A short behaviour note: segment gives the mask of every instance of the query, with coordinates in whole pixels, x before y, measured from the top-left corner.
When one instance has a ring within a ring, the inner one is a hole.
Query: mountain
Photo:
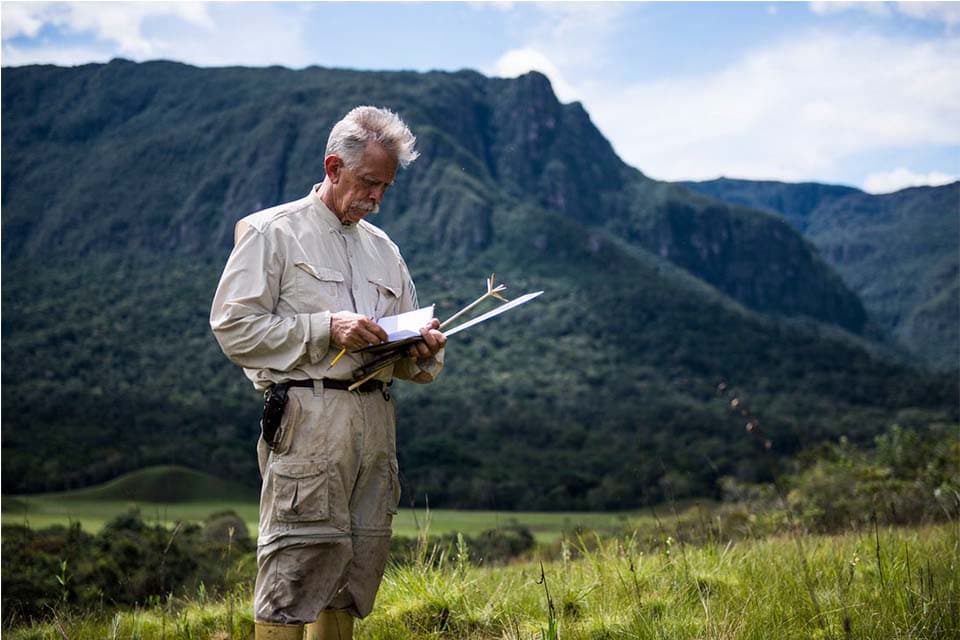
[[[853,188],[809,183],[792,184],[788,183],[723,179],[713,181],[684,183],[689,188],[732,204],[751,207],[780,215],[811,242],[851,289],[859,295],[870,315],[880,327],[898,343],[923,361],[937,368],[956,371],[960,364],[960,181],[942,187],[917,187],[883,195],[872,195]]]
[[[234,218],[267,205],[301,196],[322,174],[322,152],[328,130],[350,102],[328,94],[327,85],[343,82],[361,99],[409,106],[403,115],[417,127],[423,159],[392,198],[401,213],[414,208],[436,226],[445,251],[480,250],[493,239],[488,220],[495,194],[563,213],[588,226],[603,226],[674,261],[753,309],[819,318],[859,333],[866,317],[858,300],[785,224],[773,217],[693,196],[680,187],[649,180],[620,161],[579,104],[560,105],[543,75],[533,73],[516,80],[487,79],[477,74],[357,74],[318,69],[296,72],[278,68],[207,70],[169,63],[136,64],[119,61],[71,69],[26,67],[3,70],[13,87],[3,109],[7,125],[2,148],[10,168],[6,174],[3,256],[8,259],[57,251],[73,254],[120,249],[157,249],[182,254],[216,243],[223,250],[231,243]],[[420,235],[400,224],[398,240]],[[85,224],[88,211],[97,211],[97,225]],[[27,92],[18,91],[22,77],[31,79]],[[262,97],[249,85],[262,82]]]
[[[682,186],[654,181],[619,160],[580,104],[559,104],[543,75],[494,80],[473,72],[387,73],[321,69],[202,69],[169,62],[135,63],[118,60],[105,65],[3,68],[2,206],[3,480],[8,492],[81,487],[150,464],[181,464],[254,485],[258,482],[253,451],[260,401],[242,374],[220,354],[206,323],[210,299],[231,246],[233,222],[253,210],[304,195],[322,176],[323,149],[331,125],[356,104],[388,105],[403,115],[418,136],[422,158],[400,174],[375,222],[400,244],[424,302],[435,302],[442,318],[478,295],[491,271],[514,293],[545,289],[538,301],[451,340],[444,377],[430,387],[399,386],[399,445],[405,496],[437,506],[516,508],[622,508],[685,495],[716,495],[718,477],[767,478],[784,458],[807,444],[842,434],[862,442],[894,421],[913,426],[956,418],[956,379],[916,369],[873,341],[862,304],[808,242],[779,217],[697,194]]]

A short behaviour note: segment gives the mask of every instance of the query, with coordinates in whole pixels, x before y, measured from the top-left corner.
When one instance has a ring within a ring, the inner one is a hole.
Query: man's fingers
[[[371,344],[379,343],[380,339],[376,335],[371,329],[365,326],[359,326],[355,334],[355,343],[361,348]]]
[[[445,345],[446,337],[437,329],[433,328],[432,324],[421,329],[420,333],[423,338],[423,342],[416,345],[421,358],[428,358],[434,355]]]
[[[387,339],[387,335],[381,327],[369,318],[360,315],[351,331],[352,345],[354,349],[361,349],[373,344],[379,344]]]
[[[431,357],[434,353],[424,342],[414,344],[414,349],[416,353],[415,357],[419,359],[426,359]]]
[[[368,317],[350,312],[338,312],[333,315],[331,323],[331,336],[335,345],[347,348],[352,351],[360,350],[372,344],[378,344],[387,340],[387,334],[379,325]]]
[[[423,328],[420,332],[425,341],[431,348],[435,347],[438,348],[443,346],[446,341],[446,336],[441,332],[435,328]]]
[[[379,325],[368,320],[358,326],[352,346],[355,349],[362,349],[370,345],[379,344],[387,340],[387,335]]]
[[[342,332],[338,333],[342,340],[338,339],[338,343],[352,351],[360,350],[372,345],[379,344],[388,341],[388,335],[382,327],[368,317],[350,313],[348,318],[343,319]],[[408,353],[411,357],[422,358],[429,358],[436,354],[445,344],[446,338],[439,329],[439,320],[433,320],[419,331],[424,341],[412,345]]]
[[[375,340],[371,341],[372,344],[378,344],[381,342],[385,342],[388,340],[388,336],[385,330],[372,320],[366,319],[365,328],[374,336]]]

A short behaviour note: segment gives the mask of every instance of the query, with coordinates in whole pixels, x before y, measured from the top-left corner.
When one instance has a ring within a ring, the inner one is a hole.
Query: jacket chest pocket
[[[395,315],[401,312],[399,308],[400,292],[400,286],[388,282],[382,279],[374,279],[372,278],[368,280],[371,288],[371,293],[375,296],[374,307],[375,311],[374,318],[381,318],[386,316]]]
[[[297,298],[301,311],[310,312],[340,309],[341,290],[344,285],[344,275],[339,271],[324,267],[319,267],[306,262],[297,262],[295,273]]]

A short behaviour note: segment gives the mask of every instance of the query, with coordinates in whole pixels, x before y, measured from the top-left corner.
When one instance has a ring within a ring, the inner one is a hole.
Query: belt
[[[285,383],[288,387],[304,387],[313,388],[316,382],[320,382],[324,389],[348,390],[354,381],[323,378],[318,380],[292,380]],[[362,393],[368,393],[376,391],[386,392],[392,382],[386,383],[379,380],[369,380],[360,385],[355,391]]]

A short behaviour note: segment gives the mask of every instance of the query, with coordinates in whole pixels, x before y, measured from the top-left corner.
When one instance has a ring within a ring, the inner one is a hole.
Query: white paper
[[[397,315],[384,317],[376,322],[388,333],[388,343],[408,338],[420,336],[420,329],[428,324],[434,316],[434,305]]]
[[[473,319],[444,332],[447,337],[452,336],[459,332],[486,321],[487,320],[525,303],[541,295],[543,290],[526,294],[512,301],[506,303]]]

